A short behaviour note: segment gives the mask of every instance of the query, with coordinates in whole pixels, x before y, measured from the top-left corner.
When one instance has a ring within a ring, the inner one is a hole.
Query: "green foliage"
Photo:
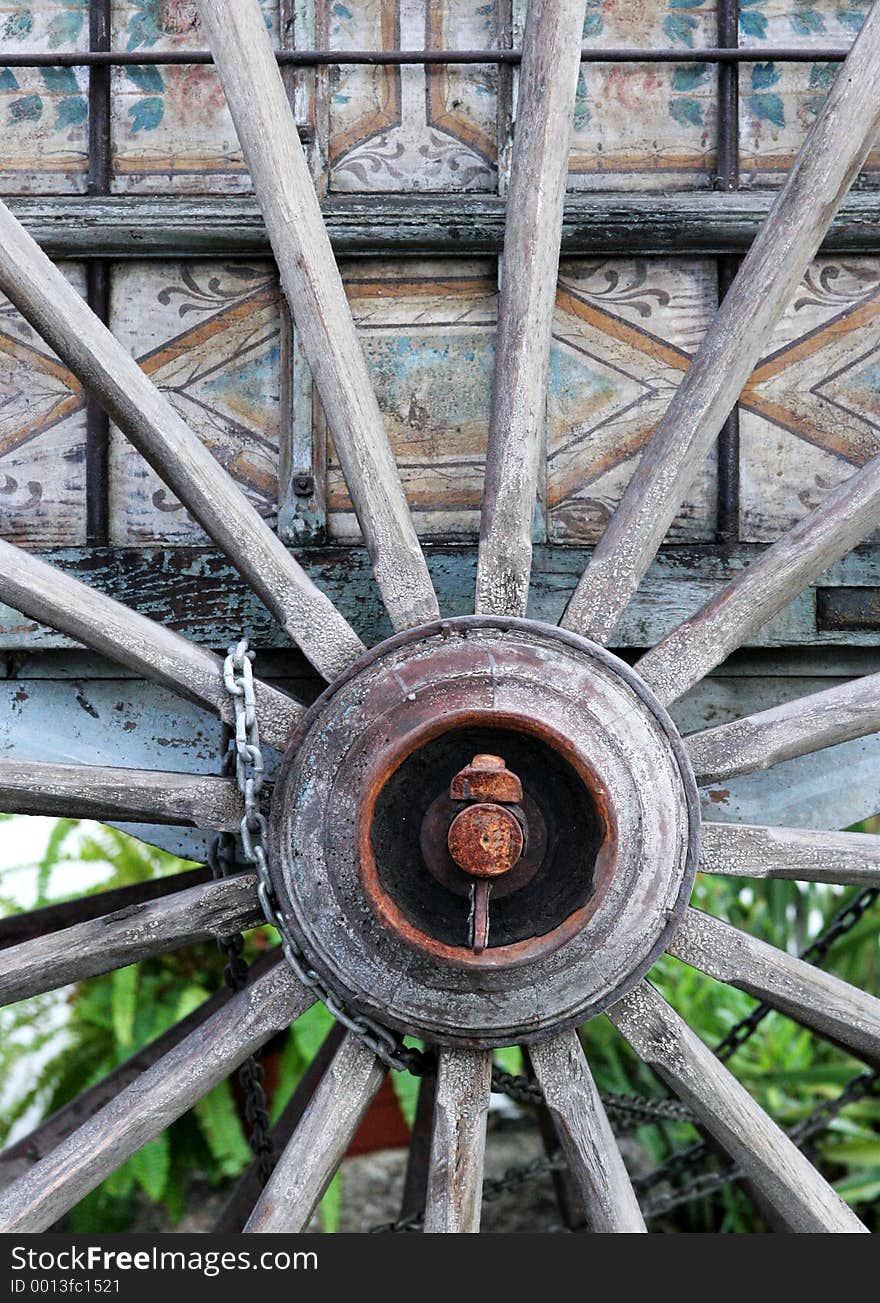
[[[0,1093],[0,1146],[24,1115],[32,1121],[52,1114],[195,1009],[223,985],[223,958],[215,945],[205,944],[136,964],[84,982],[66,992],[37,997],[0,1012],[0,1082],[18,1082],[12,1092]],[[117,1232],[130,1228],[140,1206],[155,1203],[172,1224],[182,1216],[192,1180],[216,1187],[238,1176],[251,1159],[232,1083],[225,1081],[154,1141],[145,1146],[71,1212],[69,1222],[74,1233]],[[27,871],[34,891],[28,908],[145,881],[191,868],[186,862],[149,847],[109,827],[89,832],[72,820],[59,820],[53,827],[41,859],[14,872]],[[321,1006],[304,1015],[281,1046],[278,1087],[271,1105],[276,1117],[284,1106],[333,1020]],[[252,959],[275,940],[266,927],[248,934],[246,957]],[[20,910],[3,882],[13,870],[0,875],[0,914]],[[338,1220],[339,1190],[329,1196],[326,1217]],[[85,870],[98,879],[85,891],[74,884]]]
[[[48,1116],[197,1007],[222,985],[223,958],[212,944],[143,962],[81,984],[65,993],[41,996],[0,1013],[0,1082],[18,1082],[13,1092],[0,1093],[0,1145],[21,1117]],[[76,1234],[125,1231],[143,1206],[157,1205],[165,1224],[175,1224],[183,1214],[192,1182],[218,1187],[234,1178],[250,1160],[234,1089],[226,1082],[131,1159],[74,1209],[69,1225]],[[772,1013],[732,1061],[731,1067],[752,1094],[782,1126],[791,1127],[808,1116],[817,1105],[834,1098],[863,1066],[781,1016]],[[29,908],[85,893],[75,879],[87,869],[95,880],[88,893],[182,871],[187,864],[105,827],[93,832],[70,821],[55,823],[43,856],[28,868],[34,893]],[[854,892],[824,885],[702,877],[697,882],[696,905],[789,952],[802,950]],[[880,1228],[880,1098],[874,1096],[849,1107],[818,1140],[817,1161],[843,1196],[875,1230]],[[754,1000],[666,957],[652,969],[652,980],[706,1042],[713,1045],[754,1006]],[[583,1038],[600,1089],[619,1093],[660,1094],[662,1088],[604,1017],[584,1028]],[[276,1119],[333,1023],[324,1006],[313,1006],[278,1044],[278,1083],[270,1105]],[[680,1207],[662,1224],[680,1231],[754,1231],[762,1225],[749,1199],[735,1186],[714,1197]],[[827,967],[859,988],[878,993],[878,906],[833,947]],[[695,1138],[686,1124],[641,1127],[636,1134],[649,1163],[658,1163]],[[394,1073],[392,1081],[406,1119],[413,1119],[418,1087],[416,1079]],[[325,1231],[338,1226],[343,1190],[338,1180],[328,1190],[320,1209]],[[268,928],[248,935],[248,959],[275,941]],[[522,1072],[522,1054],[515,1048],[497,1052],[499,1065],[510,1072]],[[0,876],[0,913],[18,910],[6,881]]]
[[[835,1098],[864,1065],[778,1014],[772,1012],[730,1062],[731,1069],[767,1112],[782,1126],[788,1129],[807,1117],[819,1104]],[[694,904],[783,950],[802,950],[855,891],[823,885],[699,876]],[[873,1229],[880,1229],[880,1096],[875,1095],[848,1108],[819,1139],[814,1161]],[[714,1046],[730,1028],[755,1007],[755,1000],[666,956],[651,971],[651,979],[706,1043]],[[658,1083],[604,1017],[586,1027],[582,1037],[600,1090],[657,1095]],[[734,1185],[717,1196],[679,1207],[663,1224],[680,1231],[752,1232],[764,1227],[749,1198]],[[859,988],[878,994],[878,906],[834,946],[825,967]],[[696,1139],[693,1129],[683,1123],[641,1127],[636,1135],[655,1165]]]

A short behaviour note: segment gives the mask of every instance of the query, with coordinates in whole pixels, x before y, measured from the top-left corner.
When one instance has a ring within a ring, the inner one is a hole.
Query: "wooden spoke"
[[[34,1233],[48,1228],[131,1155],[166,1128],[278,1032],[284,1029],[313,1003],[313,996],[299,983],[287,965],[282,963],[234,997],[45,1157],[0,1194],[0,1233]]]
[[[480,1224],[486,1127],[491,1086],[492,1054],[488,1051],[454,1050],[443,1048],[439,1055],[429,1176],[424,1229],[426,1233],[478,1233]]]
[[[828,496],[820,506],[807,515],[691,617],[676,627],[637,663],[637,670],[666,705],[672,703],[771,619],[815,579],[870,534],[880,525],[880,456],[875,457]]]
[[[360,639],[306,574],[212,454],[182,420],[172,406],[6,208],[0,202],[0,289],[72,370],[222,550],[319,671],[329,679],[336,676],[364,651]]]
[[[880,130],[880,93],[876,73],[880,52],[880,8],[871,9],[761,230],[640,461],[563,616],[563,626],[599,641],[607,641],[639,584],[743,386],[767,344],[772,331],[819,246],[839,204]]]
[[[185,1018],[173,1025],[95,1084],[89,1087],[40,1124],[32,1131],[0,1152],[0,1187],[31,1168],[160,1060],[207,1021],[233,997],[230,988],[223,986]],[[269,951],[256,959],[250,969],[250,980],[255,982],[278,964],[278,951]]]
[[[769,767],[774,764],[863,736],[880,729],[880,674],[873,674],[689,736],[684,740],[698,783],[703,784]]]
[[[704,822],[701,831],[699,869],[703,872],[741,877],[789,879],[851,885],[880,887],[880,837],[868,834]]]
[[[560,1143],[581,1195],[589,1229],[595,1232],[644,1232],[646,1228],[634,1191],[576,1032],[570,1031],[529,1049],[529,1056],[555,1125]]]
[[[0,950],[0,1004],[7,1004],[127,965],[211,937],[218,938],[256,926],[264,920],[257,896],[255,874],[242,874],[192,887],[174,895],[138,905]]]
[[[691,908],[687,911],[680,928],[668,948],[669,953],[707,974],[747,992],[874,1065],[880,1064],[880,1000],[832,975],[778,949],[718,919]]]
[[[336,1053],[244,1228],[247,1233],[301,1232],[327,1188],[386,1074],[386,1070],[379,1059],[359,1039],[348,1033]]]
[[[238,830],[244,812],[242,799],[234,780],[214,776],[97,766],[0,759],[0,809],[7,813],[51,815],[121,821],[130,820],[217,830]]]
[[[199,0],[198,6],[265,221],[284,289],[321,400],[387,611],[396,630],[430,621],[440,615],[436,597],[411,517],[320,210],[318,201],[258,0]]]
[[[217,656],[86,585],[22,549],[0,539],[0,600],[35,620],[44,623],[185,698],[208,708],[227,722],[234,722],[234,709],[223,679],[223,661]],[[304,710],[284,693],[257,681],[255,686],[261,733],[267,742],[283,750]]]
[[[212,875],[207,865],[174,874],[59,902],[20,914],[14,914],[0,919],[0,950],[34,938],[150,900],[164,898],[210,880]]]
[[[584,17],[584,0],[531,0],[526,17],[506,221],[492,400],[482,510],[475,608],[478,614],[525,616],[532,556],[532,535],[545,426],[546,393],[565,192]]]
[[[860,1233],[867,1230],[808,1160],[750,1096],[746,1090],[649,984],[642,983],[608,1011],[612,1020],[637,1053],[697,1115],[704,1126],[733,1159],[786,1226],[794,1232]]]
[[[345,1029],[338,1023],[331,1028],[298,1084],[272,1131],[272,1138],[276,1153],[287,1146],[345,1035]],[[261,1195],[263,1187],[259,1163],[256,1159],[238,1179],[213,1228],[213,1234],[239,1234]]]

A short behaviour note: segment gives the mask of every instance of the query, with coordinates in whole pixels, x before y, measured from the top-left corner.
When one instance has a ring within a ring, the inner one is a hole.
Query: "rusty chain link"
[[[435,1071],[436,1054],[407,1045],[397,1033],[341,1001],[310,965],[290,935],[271,878],[265,845],[266,821],[259,804],[265,774],[257,719],[252,667],[255,655],[244,638],[230,646],[224,665],[224,682],[235,707],[235,725],[224,760],[224,772],[233,772],[245,804],[239,833],[244,860],[257,870],[259,900],[267,921],[280,935],[284,957],[300,980],[324,1004],[333,1017],[362,1041],[390,1068],[423,1077]],[[619,1134],[650,1122],[695,1122],[691,1109],[676,1100],[605,1093],[601,1099]],[[275,1162],[260,1065],[251,1057],[241,1069],[251,1143],[265,1181]],[[836,1099],[824,1102],[787,1134],[801,1147],[825,1128],[843,1108],[874,1091],[880,1081],[880,1071],[870,1071],[855,1077]],[[808,962],[821,962],[835,941],[857,924],[880,894],[880,888],[866,888],[841,909],[800,957]],[[742,1175],[736,1166],[700,1174],[685,1185],[645,1202],[645,1216],[658,1216],[690,1200],[715,1192]],[[483,1198],[487,1201],[565,1165],[559,1152],[507,1171],[501,1179],[484,1181]],[[645,1193],[712,1154],[702,1141],[677,1152],[647,1176],[633,1181],[638,1193]],[[509,1073],[493,1065],[492,1090],[532,1107],[544,1105],[544,1097],[539,1085],[525,1076]],[[751,1036],[772,1008],[762,1002],[727,1033],[714,1050],[726,1062]],[[227,959],[225,978],[231,989],[240,991],[248,978],[241,936],[220,940]],[[216,838],[208,861],[216,877],[239,867],[235,836],[226,832]],[[422,1229],[422,1212],[372,1230],[400,1232]]]

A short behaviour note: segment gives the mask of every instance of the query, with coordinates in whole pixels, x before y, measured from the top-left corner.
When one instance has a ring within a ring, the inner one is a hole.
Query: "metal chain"
[[[311,967],[291,936],[272,882],[265,845],[266,820],[259,805],[264,776],[264,765],[259,736],[252,665],[255,655],[245,638],[230,646],[224,665],[224,681],[235,707],[235,727],[232,745],[236,781],[244,800],[244,814],[240,827],[242,849],[245,859],[257,869],[259,902],[267,920],[280,934],[284,956],[299,979],[327,1008],[334,1018],[362,1041],[389,1067],[422,1075],[430,1069],[431,1059],[421,1051],[404,1045],[402,1038],[375,1020],[347,1006]]]
[[[833,944],[856,925],[880,895],[879,888],[865,888],[837,911],[827,926],[798,956],[804,961],[816,964],[823,962]],[[642,1193],[687,1170],[711,1156],[713,1150],[704,1142],[698,1142],[675,1152],[642,1180],[638,1187]],[[745,1044],[772,1010],[771,1006],[762,1002],[730,1029],[713,1051],[722,1062],[727,1062],[739,1048]],[[845,1107],[849,1090],[863,1080],[863,1074],[855,1077],[836,1100],[827,1105],[820,1105],[816,1112],[839,1105]],[[678,1203],[697,1196],[683,1193]],[[697,1176],[692,1183],[696,1188],[704,1178]]]
[[[244,858],[257,869],[259,900],[267,921],[279,931],[285,957],[301,981],[322,1001],[334,1017],[361,1040],[390,1068],[420,1076],[431,1074],[436,1068],[436,1055],[404,1044],[402,1038],[375,1020],[346,1005],[314,971],[292,939],[272,882],[265,845],[266,821],[259,804],[264,775],[264,763],[261,751],[253,679],[254,654],[245,638],[230,646],[224,665],[224,682],[235,706],[235,730],[229,753],[236,780],[244,800],[245,812],[241,824],[241,841]],[[643,1120],[657,1118],[689,1120],[689,1110],[670,1101],[621,1096],[610,1100],[611,1108]],[[494,1068],[491,1089],[527,1104],[542,1104],[543,1096],[535,1081]]]
[[[254,1055],[250,1055],[239,1069],[238,1078],[244,1095],[248,1142],[256,1161],[260,1183],[265,1186],[274,1169],[276,1157],[264,1085],[264,1070]],[[218,938],[217,947],[225,957],[224,981],[231,992],[238,993],[246,987],[248,980],[248,966],[244,958],[244,937],[240,933]],[[241,867],[235,838],[230,832],[222,832],[213,839],[208,852],[208,863],[215,880],[236,872]],[[225,746],[221,769],[224,774],[229,773],[232,766],[231,733],[225,729]]]
[[[815,964],[822,963],[836,940],[855,926],[867,910],[880,897],[880,888],[864,888],[835,914],[829,924],[799,956],[803,961]],[[714,1052],[723,1062],[727,1061],[751,1036],[772,1010],[771,1006],[762,1002],[732,1028],[716,1046]]]
[[[406,1045],[400,1035],[342,1001],[311,966],[291,936],[272,882],[265,845],[266,821],[259,804],[264,775],[253,679],[254,654],[245,638],[231,645],[224,664],[224,681],[235,708],[235,728],[227,754],[246,808],[240,826],[243,857],[257,870],[259,900],[267,921],[279,932],[284,956],[301,982],[325,1005],[332,1016],[368,1046],[387,1067],[422,1077],[436,1070],[436,1054]],[[691,1109],[675,1100],[604,1094],[603,1100],[610,1117],[621,1129],[659,1121],[695,1121]],[[880,889],[868,887],[844,907],[800,957],[809,962],[821,962],[835,941],[854,926],[880,895]],[[820,1131],[843,1107],[875,1087],[878,1073],[866,1073],[854,1079],[836,1100],[820,1105],[796,1131],[798,1136]],[[737,1168],[700,1175],[685,1188],[651,1202],[651,1214],[699,1196],[736,1179]],[[495,1067],[492,1073],[492,1089],[529,1106],[541,1106],[545,1099],[538,1083]],[[680,1151],[635,1185],[644,1192],[686,1169],[711,1152],[702,1142]],[[562,1164],[561,1156],[554,1155],[509,1171],[500,1181],[485,1183],[483,1197],[490,1199]],[[727,1033],[714,1051],[723,1062],[748,1040],[771,1009],[763,1003]],[[262,1127],[265,1104],[259,1066],[255,1062],[256,1074],[247,1073],[254,1106],[247,1109],[249,1121],[253,1112],[252,1135]],[[234,939],[227,953],[227,982],[241,980],[242,955]],[[420,1228],[421,1214],[373,1229],[403,1231]],[[230,854],[222,833],[215,844],[217,864]],[[262,1096],[263,1108],[257,1103],[256,1086]]]
[[[787,1130],[788,1137],[806,1153],[809,1141],[827,1128],[834,1119],[844,1108],[877,1090],[880,1085],[880,1069],[859,1073],[834,1100],[824,1101],[814,1109],[806,1119]],[[669,1212],[683,1204],[716,1192],[744,1175],[740,1167],[732,1165],[718,1172],[702,1173],[696,1176],[684,1186],[655,1196],[642,1204],[645,1217],[656,1217]],[[644,1179],[633,1181],[637,1192],[642,1193],[646,1187]],[[702,1150],[708,1153],[708,1147],[693,1146]]]

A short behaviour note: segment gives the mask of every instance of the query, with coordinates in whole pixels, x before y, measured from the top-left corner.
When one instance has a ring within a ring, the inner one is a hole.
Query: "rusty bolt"
[[[502,806],[489,803],[470,805],[458,814],[450,826],[448,836],[448,848],[453,859],[463,871],[476,878],[493,878],[507,873],[521,857],[524,843],[523,832],[517,817]]]
[[[452,800],[465,800],[481,802],[494,801],[506,804],[520,804],[523,798],[522,786],[518,777],[506,768],[504,760],[499,756],[481,754],[473,757],[471,764],[459,771],[452,780],[449,793]]]

